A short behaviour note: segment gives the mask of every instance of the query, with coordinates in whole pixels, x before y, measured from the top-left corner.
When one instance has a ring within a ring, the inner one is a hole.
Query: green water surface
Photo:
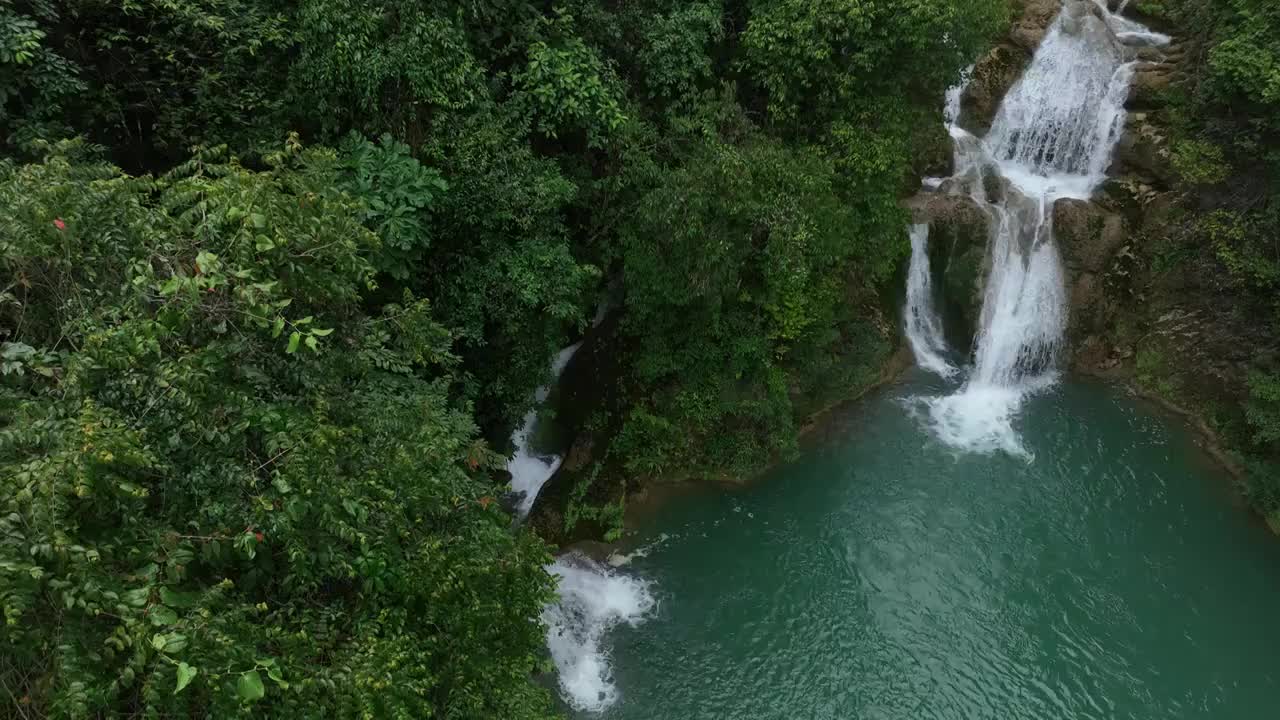
[[[640,527],[636,543],[657,545],[625,570],[650,579],[660,605],[644,625],[613,629],[608,638],[620,700],[605,712],[579,714],[582,718],[661,720],[812,718],[920,720],[1253,719],[1280,718],[1280,542],[1238,507],[1227,479],[1198,453],[1188,432],[1108,387],[1069,383],[1029,401],[1017,426],[1035,461],[959,454],[938,445],[903,408],[902,398],[928,391],[916,377],[853,408],[796,461],[740,491],[708,490],[668,502]]]

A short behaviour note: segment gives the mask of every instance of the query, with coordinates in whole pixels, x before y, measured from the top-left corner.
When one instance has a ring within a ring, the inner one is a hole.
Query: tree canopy
[[[528,408],[556,350],[581,337],[605,298],[623,349],[609,427],[623,474],[747,472],[791,447],[821,369],[865,374],[887,344],[875,299],[907,253],[900,193],[910,181],[920,138],[940,127],[940,97],[1007,21],[1007,0],[636,0],[629,2],[258,0],[0,0],[0,573],[0,694],[30,716],[528,718],[555,716],[554,699],[531,677],[545,667],[539,611],[554,593],[547,546],[500,509],[504,440]],[[1221,76],[1266,59],[1240,58],[1221,50]],[[1260,103],[1275,100],[1265,84],[1241,86]]]

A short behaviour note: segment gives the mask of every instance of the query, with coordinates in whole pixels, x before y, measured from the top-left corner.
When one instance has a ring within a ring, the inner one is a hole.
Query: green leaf
[[[147,598],[150,593],[150,586],[127,591],[123,596],[124,603],[133,607],[141,607],[146,604]]]
[[[306,346],[314,352],[318,352],[318,342],[316,338],[312,335],[308,335],[305,339]]]
[[[252,213],[250,216],[251,223],[255,228],[260,229],[265,228],[267,224],[267,219],[262,213]]]
[[[197,595],[194,593],[173,591],[166,587],[161,587],[159,591],[160,598],[165,605],[178,608],[188,608],[194,606],[197,600]]]
[[[311,331],[311,334],[318,337],[324,337],[330,335],[333,331],[332,327],[327,329],[315,329]]]
[[[301,334],[295,331],[290,335],[286,352],[290,354],[295,353],[301,341]]]
[[[212,253],[206,251],[202,251],[197,254],[196,264],[202,273],[208,273],[211,269],[215,268],[218,262],[218,256]]]
[[[158,626],[170,625],[177,622],[178,618],[176,612],[172,609],[163,605],[152,606],[148,616],[152,624]]]
[[[176,653],[181,651],[188,646],[188,640],[186,636],[180,633],[171,633],[165,636],[165,641],[163,649],[165,653]]]
[[[285,319],[281,316],[277,316],[272,327],[272,337],[276,338],[280,336],[285,326]]]
[[[190,666],[185,662],[180,662],[177,669],[177,680],[174,695],[180,692],[189,685],[199,672],[198,668]]]
[[[262,698],[265,693],[265,688],[259,672],[255,669],[242,674],[238,679],[236,689],[238,697],[244,702],[253,702]]]
[[[288,689],[289,683],[284,680],[281,672],[278,667],[273,664],[268,667],[267,673],[269,678],[275,682],[281,689]]]

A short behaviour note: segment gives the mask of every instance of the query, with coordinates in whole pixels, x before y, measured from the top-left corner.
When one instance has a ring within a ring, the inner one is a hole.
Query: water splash
[[[563,456],[538,453],[530,446],[538,423],[538,411],[549,395],[551,384],[540,387],[535,394],[535,404],[524,416],[521,426],[515,430],[511,439],[515,449],[506,467],[511,476],[512,492],[522,494],[516,508],[518,517],[523,518],[528,515],[543,485],[559,468],[563,460]],[[581,346],[580,342],[561,350],[553,360],[550,370],[554,381],[558,379],[573,356]]]
[[[623,623],[634,626],[643,622],[657,605],[648,582],[606,567],[580,554],[571,553],[557,559],[547,570],[559,578],[559,600],[545,607],[542,618],[547,627],[547,644],[558,673],[558,681],[562,696],[574,710],[598,713],[616,702],[619,693],[613,680],[609,654],[603,643],[607,631]]]
[[[989,211],[994,220],[989,245],[989,270],[972,372],[955,394],[914,399],[924,421],[941,442],[961,450],[980,453],[1003,452],[1031,460],[1013,425],[1026,396],[1052,386],[1058,378],[1056,366],[1067,324],[1067,301],[1063,271],[1052,227],[1053,204],[1060,198],[1088,198],[1101,182],[1124,127],[1126,101],[1134,72],[1133,49],[1118,33],[1142,35],[1150,32],[1135,22],[1116,16],[1095,0],[1069,0],[1050,27],[1031,64],[1007,94],[986,137],[980,140],[955,126],[955,100],[964,88],[948,92],[946,110],[955,147],[955,176],[938,186],[969,197]],[[933,360],[926,356],[919,364],[929,370]]]
[[[911,254],[907,286],[907,302],[904,312],[907,337],[919,366],[945,378],[953,377],[960,371],[945,358],[947,351],[940,320],[934,308],[933,293],[928,254],[928,224],[918,224],[910,228]]]

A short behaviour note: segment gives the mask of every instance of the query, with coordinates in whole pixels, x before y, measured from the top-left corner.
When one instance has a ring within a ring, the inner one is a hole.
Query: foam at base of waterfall
[[[908,407],[937,440],[956,450],[968,453],[987,455],[1002,453],[1031,462],[1035,458],[1023,445],[1014,423],[1027,397],[1056,383],[1058,376],[1050,371],[1016,387],[982,384],[970,382],[953,394],[941,396],[921,396],[910,398]]]
[[[544,608],[542,618],[547,627],[547,644],[558,673],[558,683],[563,699],[576,711],[599,712],[611,706],[619,696],[613,680],[609,654],[603,643],[607,631],[621,624],[638,625],[647,618],[656,605],[649,583],[642,579],[620,573],[577,553],[571,553],[557,559],[547,570],[559,578],[559,600]]]

